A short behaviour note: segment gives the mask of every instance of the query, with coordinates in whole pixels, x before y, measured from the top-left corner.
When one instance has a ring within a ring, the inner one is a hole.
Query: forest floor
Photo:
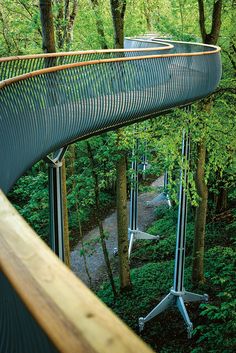
[[[107,279],[106,267],[105,266],[103,254],[100,242],[98,241],[99,235],[98,226],[90,231],[84,234],[83,242],[86,250],[86,255],[87,267],[91,277],[92,287],[93,289],[97,288],[100,283]],[[157,198],[160,193],[160,187],[163,187],[164,177],[160,177],[153,182],[152,182],[147,192],[140,193],[138,199],[138,226],[141,231],[144,231],[151,225],[155,218],[154,210],[157,203],[162,203],[166,201],[162,199],[157,201]],[[104,229],[108,235],[106,243],[114,274],[117,274],[117,265],[118,259],[114,255],[114,248],[117,248],[117,213],[115,209],[108,217],[103,220]],[[89,286],[89,281],[88,276],[86,273],[83,256],[81,255],[82,244],[80,240],[71,253],[71,269],[85,284]],[[128,203],[128,213],[129,211],[129,201]]]

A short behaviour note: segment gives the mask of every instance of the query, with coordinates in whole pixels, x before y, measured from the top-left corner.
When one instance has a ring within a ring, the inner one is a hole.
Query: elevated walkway
[[[49,154],[71,143],[108,130],[162,114],[176,107],[187,105],[210,94],[217,87],[221,74],[220,48],[214,46],[157,39],[152,38],[126,39],[124,50],[112,50],[49,54],[4,58],[0,58],[0,188],[6,194],[21,175],[35,163]],[[0,353],[53,352],[57,351],[67,353],[80,352],[119,353],[152,352],[97,299],[56,257],[16,213],[1,191],[0,198],[0,348]]]
[[[0,100],[1,104],[0,113],[1,124],[0,129],[0,161],[1,165],[0,186],[4,192],[8,191],[19,177],[36,162],[52,152],[77,140],[137,121],[156,116],[173,108],[191,103],[211,93],[217,87],[221,74],[220,52],[218,47],[191,43],[167,42],[153,39],[143,40],[127,39],[125,42],[126,50],[114,50],[49,54],[8,58],[0,58],[0,79],[4,79],[0,84]]]

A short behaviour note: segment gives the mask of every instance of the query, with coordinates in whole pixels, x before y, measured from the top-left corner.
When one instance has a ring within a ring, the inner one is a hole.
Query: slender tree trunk
[[[207,185],[205,179],[206,150],[205,140],[203,138],[198,144],[197,152],[198,152],[197,159],[198,157],[196,175],[196,186],[200,201],[196,210],[194,238],[193,258],[192,281],[196,286],[204,281],[204,253],[205,233],[206,219],[207,213],[208,191]],[[216,44],[218,40],[220,31],[222,6],[223,0],[215,0],[214,2],[212,14],[212,23],[211,30],[208,34],[206,31],[205,15],[204,0],[198,0],[199,18],[199,24],[203,42],[207,44]],[[211,111],[211,100],[207,99],[203,107],[203,108],[209,115]]]
[[[207,212],[208,190],[204,177],[205,171],[205,166],[206,152],[205,141],[201,141],[199,144],[197,149],[198,155],[197,167],[195,180],[196,184],[197,192],[200,198],[199,204],[196,210],[195,221],[195,227],[194,231],[195,235],[194,239],[193,258],[193,266],[192,277],[193,283],[197,284],[204,281],[204,252],[205,234],[206,218]]]
[[[75,149],[75,145],[74,143],[68,146],[67,155],[66,167],[67,173],[67,177],[71,177],[72,176],[75,174],[75,166],[76,154]],[[75,188],[76,184],[74,180],[73,181],[73,188]]]
[[[98,226],[100,235],[101,242],[104,258],[106,264],[107,270],[107,272],[113,292],[113,293],[116,298],[117,294],[116,289],[113,277],[110,261],[109,256],[106,245],[105,234],[101,218],[99,195],[99,188],[98,177],[97,173],[95,169],[95,164],[91,147],[88,141],[87,143],[87,148],[91,166],[92,168],[92,173],[94,181],[95,203],[95,214],[96,222]]]
[[[79,212],[78,203],[76,203],[76,212],[79,228],[79,240],[81,240],[82,254],[84,264],[86,273],[89,280],[89,283],[91,289],[92,287],[92,279],[89,270],[87,262],[87,260],[84,246],[83,235],[81,223]]]
[[[119,264],[120,284],[120,288],[122,291],[131,287],[130,272],[128,256],[128,228],[127,205],[127,192],[126,169],[126,159],[125,152],[121,150],[120,154],[120,158],[118,161],[116,169],[117,179],[117,216],[118,238],[118,248]],[[124,44],[124,18],[126,6],[126,0],[110,0],[113,23],[114,30],[115,48],[123,48]],[[123,135],[122,129],[118,129],[117,134],[117,144],[118,148]]]
[[[120,49],[118,48],[123,48],[124,44],[124,19],[126,7],[126,0],[110,0],[112,17],[114,30],[114,38],[115,48]]]
[[[106,264],[108,276],[109,278],[113,293],[116,298],[117,294],[117,293],[113,277],[113,275],[110,262],[109,255],[106,244],[104,228],[101,220],[100,217],[99,218],[97,214],[96,219],[97,217],[97,222],[99,229],[99,231],[101,242],[104,258]],[[96,203],[97,203],[99,195],[96,192]],[[97,190],[97,186],[96,184],[96,188]],[[97,185],[97,180],[96,183]],[[96,211],[95,213],[97,213]]]
[[[57,6],[57,13],[56,30],[57,44],[59,49],[64,49],[62,48],[66,47],[66,50],[70,50],[70,47],[73,40],[73,31],[76,15],[77,17],[78,9],[78,0],[55,0],[55,2]]]
[[[81,241],[82,255],[83,260],[85,269],[89,282],[89,285],[91,289],[92,287],[92,279],[89,270],[84,243],[82,227],[81,223],[79,206],[78,202],[78,198],[76,196],[75,203],[75,212],[78,223],[79,232],[78,233],[78,240]],[[68,168],[69,174],[70,176],[74,176],[76,172],[75,164],[76,156],[77,158],[76,152],[75,145],[74,143],[70,145],[68,149],[69,153],[69,164]],[[72,186],[74,194],[76,194],[75,192],[76,182],[74,177],[73,179],[73,184]]]
[[[146,20],[147,28],[147,29],[150,34],[153,30],[151,18],[151,11],[150,4],[150,0],[145,0],[144,3],[144,15]]]
[[[66,49],[69,50],[70,50],[71,44],[73,41],[73,31],[75,19],[78,11],[78,0],[73,0],[72,5],[72,9],[70,15],[68,11],[67,17],[67,27],[65,33],[65,37]]]
[[[184,28],[184,3],[185,1],[180,0],[178,1],[179,3],[180,16],[181,20],[181,32],[182,38],[183,40]]]
[[[43,39],[42,47],[43,51],[47,53],[52,53],[56,51],[55,41],[54,32],[54,26],[52,8],[52,1],[50,0],[41,0],[39,1],[40,7],[40,16],[42,27],[42,41]]]
[[[202,39],[204,43],[209,44],[213,44],[213,45],[217,44],[217,42],[219,37],[221,25],[221,17],[223,2],[223,0],[215,0],[213,5],[212,16],[212,23],[211,30],[208,34],[206,31],[205,15],[204,0],[198,0],[199,18],[199,23]]]
[[[220,185],[219,188],[219,193],[217,197],[216,208],[216,214],[222,213],[223,212],[227,210],[228,204],[228,192],[224,185]]]
[[[55,1],[57,8],[56,26],[56,32],[57,44],[59,49],[62,49],[64,44],[64,6],[64,1],[62,0],[55,0]]]

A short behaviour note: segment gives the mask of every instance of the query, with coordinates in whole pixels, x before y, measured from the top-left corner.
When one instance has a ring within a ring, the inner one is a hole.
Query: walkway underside
[[[160,114],[174,107],[185,105],[204,97],[214,91],[220,78],[221,70],[219,48],[212,46],[197,44],[158,40],[153,38],[144,38],[140,39],[126,39],[125,44],[126,50],[115,50],[51,54],[0,59],[0,98],[0,163],[1,167],[0,180],[0,187],[6,193],[21,175],[36,162],[51,152],[74,141],[120,126]]]

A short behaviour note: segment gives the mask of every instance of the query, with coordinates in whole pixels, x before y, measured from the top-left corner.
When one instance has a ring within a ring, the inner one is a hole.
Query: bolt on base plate
[[[143,317],[140,317],[139,320],[139,332],[142,332],[144,328],[145,322]]]

